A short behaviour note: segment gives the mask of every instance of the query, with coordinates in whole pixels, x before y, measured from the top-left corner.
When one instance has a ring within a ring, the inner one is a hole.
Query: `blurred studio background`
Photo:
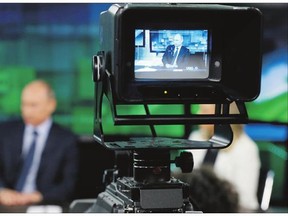
[[[54,87],[57,96],[58,104],[54,119],[59,123],[69,128],[79,135],[82,155],[81,164],[82,169],[79,181],[78,198],[96,197],[103,188],[102,182],[102,175],[104,168],[113,167],[113,160],[104,160],[107,155],[113,157],[113,153],[107,151],[92,141],[94,111],[93,107],[94,95],[94,87],[91,77],[91,57],[96,54],[99,48],[98,24],[100,12],[108,9],[111,4],[105,3],[58,3],[54,4],[42,3],[0,3],[0,122],[20,117],[20,96],[23,86],[30,81],[37,78],[45,79]],[[264,18],[264,36],[262,78],[261,94],[257,100],[247,104],[250,122],[245,128],[246,132],[257,142],[260,152],[262,166],[273,170],[275,175],[270,207],[276,209],[287,209],[288,186],[287,169],[287,147],[288,99],[287,90],[288,86],[287,53],[288,4],[284,3],[273,4],[269,3],[259,4],[247,4],[257,7],[262,11]],[[168,131],[165,127],[159,128],[160,134],[165,135],[185,137],[189,131],[180,126],[176,129]],[[143,128],[139,126],[132,129],[128,127],[117,128],[117,133],[135,133],[145,130],[149,131],[149,128]],[[108,127],[107,131],[113,133],[112,121],[110,118],[108,109],[104,109],[104,115],[107,115]],[[130,110],[124,107],[122,111],[131,112],[138,112],[140,108],[136,107]],[[183,112],[182,107],[175,106],[175,112]]]

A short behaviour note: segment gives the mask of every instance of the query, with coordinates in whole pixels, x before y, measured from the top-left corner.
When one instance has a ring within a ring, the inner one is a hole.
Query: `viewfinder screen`
[[[209,75],[209,37],[210,37],[208,29],[179,30],[135,29],[135,60],[134,62],[135,80],[173,80],[206,79]]]

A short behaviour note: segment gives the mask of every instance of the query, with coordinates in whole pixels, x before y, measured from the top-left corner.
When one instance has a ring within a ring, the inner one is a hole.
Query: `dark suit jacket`
[[[178,66],[178,68],[182,68],[184,69],[188,66],[189,66],[190,57],[190,53],[189,49],[183,46],[182,46],[179,52],[178,57],[176,63]],[[162,58],[162,61],[164,65],[169,64],[173,64],[173,58],[175,47],[174,45],[169,45],[166,49],[166,50]]]
[[[53,123],[50,130],[40,163],[38,173],[36,179],[36,184],[37,190],[43,194],[44,201],[70,201],[75,185],[78,167],[78,161],[77,138],[74,134],[58,125],[58,124]],[[0,124],[0,187],[4,187],[14,189],[22,166],[21,154],[22,148],[24,129],[24,123],[20,121],[7,122],[9,123]]]

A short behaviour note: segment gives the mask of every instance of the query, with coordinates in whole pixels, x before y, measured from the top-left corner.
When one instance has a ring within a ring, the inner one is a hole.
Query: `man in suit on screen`
[[[183,45],[183,36],[179,34],[176,34],[173,39],[173,45],[169,45],[166,49],[166,50],[162,58],[162,61],[165,67],[173,69],[173,68],[186,69],[187,65],[188,67],[189,65],[190,54],[189,49],[184,46]]]

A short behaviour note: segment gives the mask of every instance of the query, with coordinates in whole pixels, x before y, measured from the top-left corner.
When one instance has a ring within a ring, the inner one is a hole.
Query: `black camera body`
[[[101,14],[100,33],[100,44],[105,57],[105,69],[111,73],[114,83],[111,90],[115,92],[115,103],[169,102],[181,103],[188,101],[194,103],[215,103],[231,101],[250,101],[255,99],[260,91],[261,53],[261,36],[262,32],[261,15],[258,9],[253,8],[203,4],[127,4],[123,5],[115,4],[107,11]],[[140,48],[149,47],[151,52],[158,54],[164,51],[159,47],[168,44],[169,38],[178,32],[183,33],[185,41],[190,40],[191,49],[195,48],[191,45],[205,46],[201,52],[205,54],[205,67],[201,70],[172,70],[151,66],[152,70],[145,70],[145,63],[141,65],[140,61],[148,63],[153,60],[151,56],[136,57],[142,54]],[[206,36],[198,37],[201,42],[194,41],[193,37],[200,33]],[[143,34],[138,39],[136,34]]]
[[[100,50],[97,55],[93,57],[93,79],[95,83],[95,102],[94,137],[97,142],[112,150],[119,151],[129,151],[133,153],[133,177],[124,177],[118,178],[116,173],[104,192],[100,193],[87,212],[190,212],[194,210],[189,200],[188,185],[170,176],[170,150],[224,148],[231,144],[233,135],[230,124],[235,123],[245,123],[248,118],[244,102],[255,100],[260,92],[262,16],[258,9],[247,7],[238,7],[204,4],[115,4],[100,15]],[[167,125],[171,124],[214,124],[214,135],[207,142],[160,137],[154,131],[154,125]],[[106,135],[103,130],[102,105],[104,95],[108,98],[113,116],[114,125],[149,125],[153,136],[149,137],[130,137],[126,140],[120,140]],[[216,104],[215,115],[198,115],[187,113],[180,115],[169,114],[155,115],[149,112],[148,104],[180,104],[184,106],[192,104]],[[147,114],[131,115],[119,115],[117,111],[117,105],[128,105],[143,104]],[[173,162],[185,172],[191,172],[193,168],[193,157],[191,153],[182,153]],[[181,52],[174,51],[173,39],[177,36],[181,40],[182,47],[186,47],[186,63],[181,65],[177,62]],[[240,114],[230,114],[229,107],[232,102],[236,102]],[[165,56],[175,55],[171,67],[167,67]]]

